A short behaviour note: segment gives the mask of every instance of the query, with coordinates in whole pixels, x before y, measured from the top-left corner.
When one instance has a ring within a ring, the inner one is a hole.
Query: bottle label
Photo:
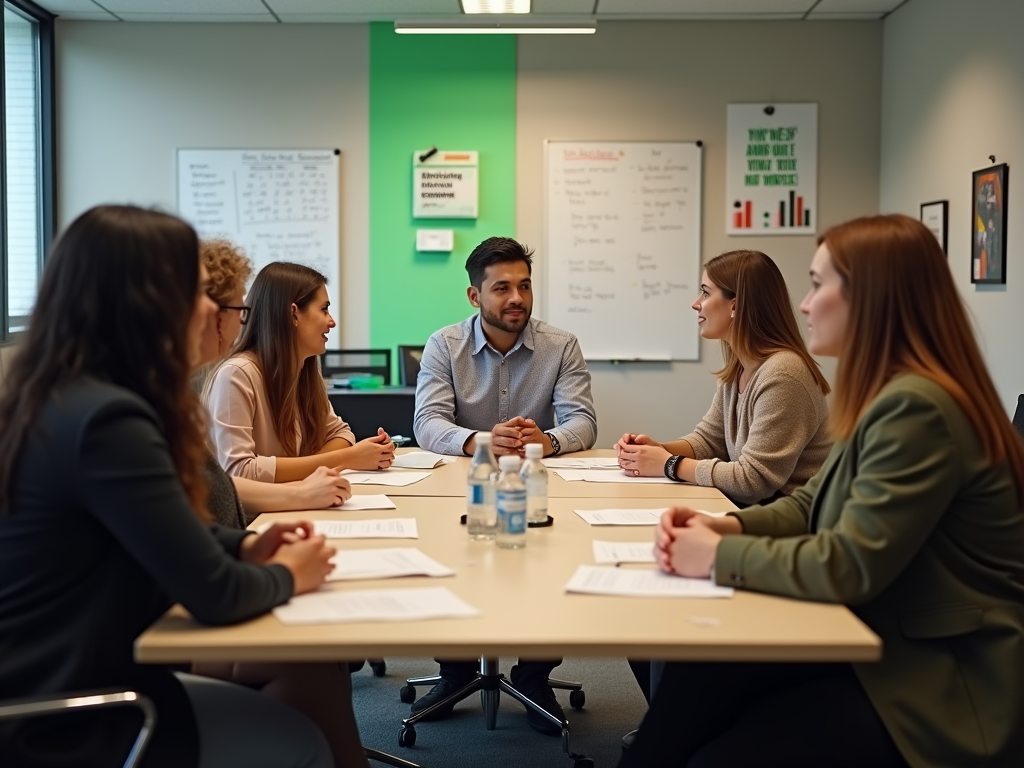
[[[485,503],[485,483],[469,484],[467,490],[467,500],[470,505],[480,505]]]
[[[505,514],[506,524],[505,529],[508,534],[525,534],[527,527],[526,512],[515,512]]]
[[[512,534],[526,534],[526,494],[524,490],[499,490],[497,496],[497,505],[499,521],[499,528],[503,533]]]

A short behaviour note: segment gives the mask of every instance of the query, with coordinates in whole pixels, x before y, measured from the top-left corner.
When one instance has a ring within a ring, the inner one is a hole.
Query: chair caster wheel
[[[595,763],[593,759],[585,757],[579,757],[574,760],[574,768],[595,768]]]
[[[400,688],[400,699],[402,703],[409,704],[413,703],[416,698],[416,690],[414,686],[409,685],[405,685]]]
[[[379,661],[371,661],[370,665],[374,676],[379,678],[385,676],[387,667],[386,661],[383,660]]]
[[[569,695],[569,700],[570,706],[574,709],[581,709],[585,706],[586,696],[584,690],[572,690]]]
[[[416,730],[411,726],[404,726],[400,732],[399,737],[399,746],[404,747],[414,747],[416,740]],[[593,768],[593,763],[591,760],[590,768]]]

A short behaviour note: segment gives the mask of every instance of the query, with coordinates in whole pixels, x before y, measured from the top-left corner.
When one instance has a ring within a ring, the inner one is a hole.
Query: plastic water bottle
[[[490,432],[478,432],[475,437],[476,446],[468,474],[467,493],[467,525],[469,536],[475,540],[489,540],[495,537],[497,525],[496,510],[496,485],[497,468],[494,456],[491,449],[492,437]]]
[[[548,472],[541,460],[543,455],[543,445],[531,443],[526,445],[526,460],[523,465],[520,474],[526,488],[527,500],[527,524],[546,522],[548,515]]]
[[[497,519],[498,525],[496,542],[499,547],[512,549],[525,547],[526,543],[527,519],[526,521],[527,509],[526,488],[519,474],[520,460],[519,456],[500,456],[499,463],[501,473],[498,480],[496,497],[497,505]]]

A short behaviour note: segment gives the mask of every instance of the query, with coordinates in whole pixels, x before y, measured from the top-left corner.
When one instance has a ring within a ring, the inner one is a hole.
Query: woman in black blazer
[[[132,649],[134,639],[176,601],[206,624],[226,624],[249,619],[320,585],[331,569],[331,551],[307,524],[277,525],[261,536],[211,526],[206,508],[207,489],[200,466],[205,451],[200,411],[188,379],[203,330],[217,308],[206,296],[195,231],[174,217],[130,207],[106,206],[87,211],[61,236],[48,259],[31,324],[0,392],[0,696],[13,698],[113,688],[138,690],[155,700],[159,718],[144,759],[145,766],[332,766],[330,751],[319,731],[293,709],[239,686],[177,674],[161,666],[135,664]],[[0,765],[75,766],[121,764],[138,729],[130,714],[104,710],[7,723],[0,730]]]

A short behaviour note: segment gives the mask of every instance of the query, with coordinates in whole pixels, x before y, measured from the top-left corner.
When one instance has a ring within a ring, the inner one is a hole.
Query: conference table
[[[173,609],[136,640],[136,660],[145,663],[177,663],[195,661],[314,661],[389,657],[621,657],[695,661],[872,662],[881,657],[881,641],[844,606],[812,603],[739,590],[726,599],[634,598],[566,593],[564,586],[579,565],[594,563],[592,540],[651,542],[652,526],[591,526],[573,511],[617,507],[658,509],[681,503],[714,513],[736,509],[719,491],[680,483],[655,485],[566,482],[551,473],[549,491],[550,528],[529,529],[525,549],[498,549],[493,542],[471,541],[459,518],[465,511],[465,481],[469,458],[432,470],[431,477],[405,487],[354,486],[355,493],[387,493],[398,509],[353,512],[329,510],[264,514],[253,525],[270,520],[416,518],[419,539],[355,539],[331,540],[341,550],[412,545],[456,572],[451,577],[328,582],[324,590],[443,586],[479,610],[479,617],[405,622],[371,622],[286,626],[270,614],[230,627],[199,626],[180,606]],[[622,568],[653,568],[648,564],[632,564]],[[611,451],[587,453],[608,456]]]

